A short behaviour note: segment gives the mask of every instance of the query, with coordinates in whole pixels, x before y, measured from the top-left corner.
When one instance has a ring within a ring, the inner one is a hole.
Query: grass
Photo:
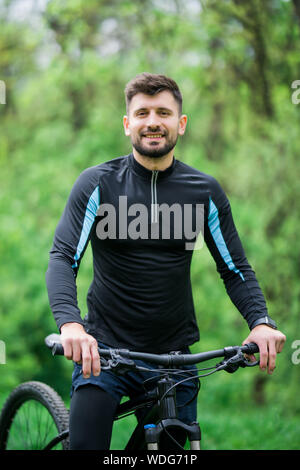
[[[203,433],[202,444],[202,449],[217,450],[292,450],[300,448],[299,427],[299,419],[294,417],[288,417],[271,407],[263,410],[259,409],[255,409],[251,411],[239,411],[238,408],[234,409],[219,409],[212,412],[208,410],[201,413],[200,420]]]

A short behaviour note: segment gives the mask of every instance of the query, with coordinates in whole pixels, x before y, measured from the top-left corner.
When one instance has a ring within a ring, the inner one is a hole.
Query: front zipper
[[[157,189],[156,185],[158,174],[158,170],[153,170],[152,172],[151,185],[151,223],[157,223],[158,221],[158,213],[157,194]]]

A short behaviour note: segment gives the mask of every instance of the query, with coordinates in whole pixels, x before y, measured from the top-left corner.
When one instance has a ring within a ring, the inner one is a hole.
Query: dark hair
[[[183,113],[182,112],[182,96],[178,86],[176,82],[170,78],[160,74],[153,74],[144,72],[144,73],[139,74],[128,83],[125,88],[126,109],[128,110],[131,99],[132,100],[133,96],[139,93],[143,93],[147,95],[154,95],[166,90],[171,92],[178,104],[179,110],[179,114]]]

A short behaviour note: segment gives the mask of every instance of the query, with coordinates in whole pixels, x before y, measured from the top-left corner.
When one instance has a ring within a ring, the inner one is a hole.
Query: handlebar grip
[[[53,356],[58,355],[64,355],[64,349],[62,344],[60,343],[54,343],[53,347],[52,348],[52,354]]]
[[[254,343],[248,343],[243,346],[243,352],[247,354],[253,354],[259,352],[259,347]]]

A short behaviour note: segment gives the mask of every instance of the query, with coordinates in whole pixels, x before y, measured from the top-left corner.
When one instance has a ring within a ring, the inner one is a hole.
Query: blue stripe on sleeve
[[[100,204],[100,191],[98,186],[97,186],[90,197],[87,206],[86,210],[82,229],[79,241],[74,258],[75,262],[72,266],[72,268],[76,268],[78,266],[77,261],[79,260],[85,246],[87,242],[90,232],[96,216],[98,208]]]
[[[237,268],[233,262],[222,234],[218,212],[218,209],[210,197],[208,223],[209,228],[216,245],[224,261],[228,265],[229,270],[233,271],[238,274],[239,274],[243,281],[245,281],[243,274]]]

